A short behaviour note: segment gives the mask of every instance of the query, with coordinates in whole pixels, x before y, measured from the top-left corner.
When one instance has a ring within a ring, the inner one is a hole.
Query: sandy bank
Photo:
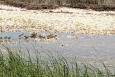
[[[91,34],[115,34],[115,11],[104,11],[98,12],[100,11],[87,10],[77,9],[62,7],[57,9],[51,10],[29,10],[18,8],[8,6],[0,5],[1,10],[0,11],[0,25],[1,31],[37,31],[35,32],[44,31],[49,31],[72,32],[82,33]]]

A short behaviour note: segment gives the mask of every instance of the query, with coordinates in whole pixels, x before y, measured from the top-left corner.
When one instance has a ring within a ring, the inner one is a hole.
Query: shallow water
[[[76,57],[77,57],[77,60],[82,62],[91,63],[101,63],[110,64],[114,64],[115,60],[115,37],[114,35],[106,36],[99,35],[95,36],[85,35],[79,35],[72,33],[57,33],[56,32],[57,36],[56,38],[47,39],[33,38],[25,39],[22,35],[22,38],[19,38],[19,35],[25,33],[23,34],[29,36],[30,34],[31,33],[21,32],[14,32],[16,33],[10,32],[5,32],[0,34],[0,37],[11,37],[11,40],[10,38],[11,43],[5,44],[5,45],[9,47],[14,48],[20,47],[24,49],[29,49],[30,51],[30,53],[33,57],[35,53],[35,52],[32,51],[36,49],[39,50],[41,52],[47,52],[51,51],[52,53],[52,51],[63,55],[64,56],[68,58],[72,58],[72,59]],[[45,36],[48,34],[46,33],[37,33]],[[16,43],[12,43],[13,40]],[[32,48],[34,47],[35,49]],[[27,53],[26,51],[25,53]]]

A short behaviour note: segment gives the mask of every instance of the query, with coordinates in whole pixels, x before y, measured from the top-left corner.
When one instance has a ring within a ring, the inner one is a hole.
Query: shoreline
[[[45,31],[54,32],[72,32],[84,34],[105,34],[103,35],[115,34],[115,11],[100,11],[102,12],[90,10],[78,9],[64,7],[56,8],[58,9],[36,10],[24,10],[20,8],[17,8],[4,5],[5,6],[7,6],[3,8],[5,9],[9,9],[12,11],[4,10],[0,10],[0,29],[4,32],[9,32],[7,31],[14,32],[20,31],[35,32]],[[3,6],[2,4],[2,6],[1,9]]]

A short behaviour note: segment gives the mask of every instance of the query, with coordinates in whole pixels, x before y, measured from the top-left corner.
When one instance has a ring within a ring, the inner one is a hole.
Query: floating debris
[[[12,38],[10,37],[6,36],[4,37],[0,37],[1,40],[5,40],[3,39],[7,40],[5,39],[9,40]]]
[[[28,39],[30,37],[28,36],[24,36],[25,39]]]
[[[48,39],[56,38],[57,36],[58,35],[51,34],[47,36],[47,40]]]
[[[37,38],[37,33],[33,32],[30,36],[32,38]]]
[[[0,39],[3,39],[1,36]]]
[[[11,39],[11,37],[8,37],[8,39]]]
[[[18,36],[21,37],[25,34],[23,33]]]
[[[41,39],[45,39],[46,37],[42,35],[37,36]]]
[[[7,39],[7,36],[5,36],[4,39]]]

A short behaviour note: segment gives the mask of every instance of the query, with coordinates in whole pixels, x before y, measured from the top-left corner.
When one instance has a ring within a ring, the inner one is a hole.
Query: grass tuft
[[[40,53],[37,54],[35,60],[32,59],[31,55],[28,49],[28,58],[25,58],[21,55],[22,54],[17,52],[22,52],[20,50],[14,51],[12,49],[5,47],[5,50],[8,52],[7,55],[4,55],[3,53],[3,49],[1,49],[0,54],[0,77],[114,77],[115,75],[109,70],[105,64],[103,64],[104,69],[102,72],[102,69],[97,68],[93,66],[89,66],[85,64],[81,64],[83,65],[76,63],[78,62],[71,63],[68,61],[67,60],[67,59],[62,56],[55,57],[55,56],[50,53],[46,53],[47,55],[47,59],[46,61],[44,56],[43,59],[40,54]],[[38,52],[38,50],[35,51]]]

